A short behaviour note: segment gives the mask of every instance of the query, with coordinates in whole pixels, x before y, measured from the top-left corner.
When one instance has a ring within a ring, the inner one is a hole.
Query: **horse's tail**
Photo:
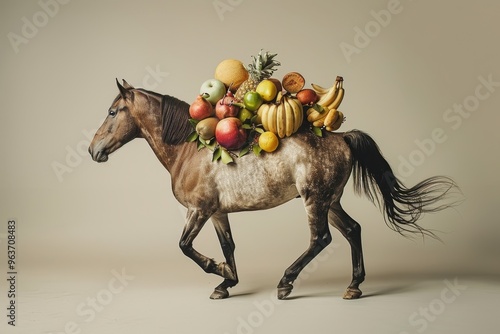
[[[401,234],[408,232],[437,237],[433,232],[416,224],[422,213],[441,211],[453,204],[439,204],[453,188],[457,188],[456,184],[449,177],[437,176],[426,179],[408,189],[394,174],[389,164],[383,156],[374,140],[367,134],[357,129],[344,133],[344,139],[350,148],[353,156],[353,182],[356,193],[363,193],[373,202],[377,201],[384,214],[384,219],[389,227]]]

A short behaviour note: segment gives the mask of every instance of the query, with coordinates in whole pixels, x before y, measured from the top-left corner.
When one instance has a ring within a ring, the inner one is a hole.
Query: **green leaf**
[[[219,147],[215,148],[215,149],[213,153],[212,161],[216,161],[220,159],[221,158],[221,154],[222,150],[220,147]]]
[[[325,110],[325,108],[319,104],[316,103],[311,107],[320,113],[323,113]]]
[[[225,149],[221,149],[221,160],[224,164],[228,164],[234,162],[234,161],[229,152]]]
[[[253,151],[254,155],[259,156],[262,150],[262,148],[258,145],[253,145]]]
[[[186,141],[189,142],[193,142],[197,140],[199,136],[197,132],[195,131],[194,131],[187,137]]]
[[[256,113],[250,120],[252,124],[255,124],[258,117],[258,116]]]
[[[203,147],[201,148],[205,147],[210,148],[208,149],[213,150],[215,145],[215,138],[213,138],[206,140],[199,137],[199,141],[198,145],[200,146],[200,143]]]
[[[242,123],[242,128],[245,129],[252,129],[252,125],[250,124],[244,123],[243,125]]]
[[[191,118],[188,119],[188,120],[191,125],[195,128],[199,121]]]
[[[204,141],[199,140],[197,146],[198,151],[199,151],[204,148],[206,147],[204,143],[202,142]]]
[[[206,142],[205,146],[211,150],[212,151],[214,151],[216,145],[215,138],[211,138],[213,139],[206,141]]]
[[[247,154],[250,150],[250,146],[246,146],[242,148],[239,153],[238,157],[241,157]]]
[[[312,126],[312,132],[316,135],[320,137],[324,136],[323,135],[322,129],[318,127]]]
[[[266,131],[262,129],[263,128],[257,127],[256,126],[255,131],[258,132],[260,134],[264,133]]]

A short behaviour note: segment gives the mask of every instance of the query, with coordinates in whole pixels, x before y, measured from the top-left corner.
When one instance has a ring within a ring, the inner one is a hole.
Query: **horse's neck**
[[[183,151],[191,149],[197,145],[185,145],[188,144],[170,145],[165,143],[162,138],[161,105],[161,101],[156,100],[156,101],[150,104],[150,108],[141,110],[134,115],[141,130],[141,135],[148,143],[159,160],[166,169],[170,172],[175,169],[177,169],[176,165],[180,163],[182,159],[176,159]]]

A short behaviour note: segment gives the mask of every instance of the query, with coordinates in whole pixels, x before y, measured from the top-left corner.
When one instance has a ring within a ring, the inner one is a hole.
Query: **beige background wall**
[[[18,221],[18,255],[21,293],[48,292],[63,281],[69,286],[57,292],[90,291],[109,279],[111,270],[125,268],[140,284],[176,289],[183,285],[196,292],[191,302],[206,298],[220,279],[205,274],[179,251],[177,244],[183,225],[184,213],[171,194],[169,177],[144,141],[136,140],[114,153],[106,164],[95,164],[85,150],[117,92],[114,78],[125,78],[129,83],[192,102],[203,80],[211,78],[216,64],[224,58],[238,58],[245,63],[262,48],[278,54],[282,65],[275,77],[282,77],[287,71],[299,71],[309,82],[330,85],[337,74],[344,76],[347,93],[342,108],[348,118],[342,129],[358,128],[372,135],[399,176],[410,185],[435,174],[451,176],[460,185],[465,201],[453,210],[423,217],[422,226],[438,229],[444,242],[408,240],[387,229],[378,210],[368,200],[355,196],[349,183],[343,201],[346,210],[362,224],[368,279],[441,275],[450,278],[474,275],[498,277],[499,238],[498,197],[500,75],[498,38],[500,5],[495,1],[273,1],[228,0],[206,1],[21,1],[0,1],[0,90],[2,107],[0,114],[0,211],[1,263],[5,264],[6,223],[10,218]],[[309,237],[302,204],[297,200],[273,210],[232,215],[242,289],[235,292],[264,291],[271,294],[284,269],[305,249]],[[338,232],[334,231],[334,243],[308,282],[341,282],[333,298],[338,298],[350,277],[350,249]],[[208,224],[195,243],[201,252],[220,259],[221,255],[213,228]],[[42,312],[45,332],[61,330],[63,324],[76,317],[73,312],[48,315]],[[174,318],[187,316],[183,308],[173,308]],[[22,314],[25,325],[36,315]],[[29,308],[29,300],[24,299],[25,310]]]

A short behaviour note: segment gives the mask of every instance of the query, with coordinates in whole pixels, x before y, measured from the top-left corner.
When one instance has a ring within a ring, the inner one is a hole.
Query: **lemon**
[[[242,62],[238,60],[234,59],[225,59],[218,64],[215,70],[215,79],[223,82],[227,87],[231,86],[231,91],[236,91],[241,84],[248,79],[249,75]]]
[[[274,100],[274,99],[277,95],[278,91],[276,86],[274,82],[268,79],[264,79],[258,84],[256,88],[256,92],[260,94],[264,101],[268,102]]]
[[[273,132],[267,131],[266,131],[259,136],[258,144],[261,149],[267,152],[272,152],[276,150],[278,146],[279,142],[279,140],[277,136]]]

